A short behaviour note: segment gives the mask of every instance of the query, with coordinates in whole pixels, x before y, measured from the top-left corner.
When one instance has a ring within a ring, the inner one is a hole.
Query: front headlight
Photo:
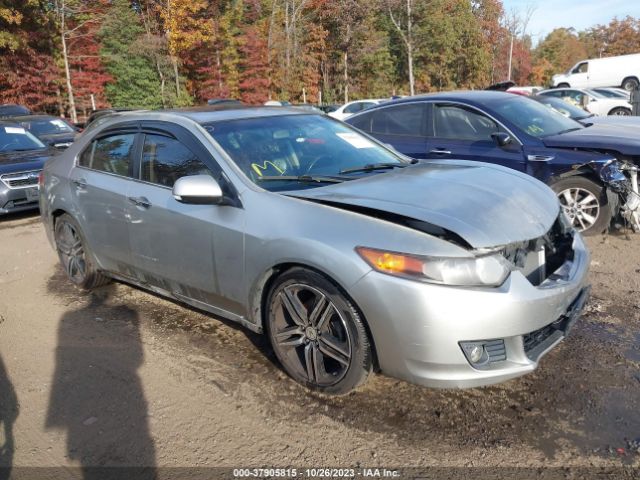
[[[363,247],[357,247],[356,251],[371,267],[380,272],[396,276],[443,285],[458,286],[498,286],[504,283],[510,272],[511,267],[507,260],[499,254],[491,254],[470,258],[418,256]]]

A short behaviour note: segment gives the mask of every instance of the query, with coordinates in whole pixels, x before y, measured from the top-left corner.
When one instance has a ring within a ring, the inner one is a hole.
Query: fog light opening
[[[485,353],[484,346],[480,345],[475,345],[470,349],[469,354],[469,360],[473,363],[478,363],[481,361],[484,354]]]
[[[475,368],[484,368],[488,367],[490,363],[507,359],[504,347],[504,342],[501,338],[496,340],[486,340],[478,341],[460,342],[460,346],[468,362]]]

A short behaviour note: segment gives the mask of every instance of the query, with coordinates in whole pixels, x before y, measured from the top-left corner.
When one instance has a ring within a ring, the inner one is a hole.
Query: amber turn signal
[[[379,271],[387,273],[401,273],[407,275],[423,275],[423,261],[414,257],[398,253],[378,250],[365,247],[357,247],[356,250],[361,257],[373,268]]]

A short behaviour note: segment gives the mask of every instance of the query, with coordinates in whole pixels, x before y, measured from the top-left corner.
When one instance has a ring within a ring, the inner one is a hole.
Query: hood
[[[46,161],[51,158],[52,152],[47,149],[43,150],[35,150],[24,152],[14,152],[0,153],[0,174],[12,173],[33,170],[37,170],[41,169]]]
[[[595,116],[595,115],[581,120],[582,123],[589,124],[589,123],[600,126],[609,126],[632,127],[636,129],[640,126],[640,117],[634,116],[610,115],[612,116]],[[640,137],[640,130],[634,130],[636,131],[635,135]]]
[[[427,223],[455,233],[474,248],[487,248],[537,238],[547,233],[558,216],[559,204],[555,194],[544,184],[533,178],[510,169],[494,165],[469,161],[451,161],[442,162],[427,162],[386,173],[374,174],[364,178],[324,187],[292,192],[287,195],[345,207],[354,206],[369,210],[375,210]]]
[[[636,127],[631,125],[627,126],[623,126],[616,124],[594,124],[594,125],[574,131],[542,138],[543,143],[548,147],[555,148],[572,148],[602,150],[615,150],[625,155],[640,155],[640,130]]]

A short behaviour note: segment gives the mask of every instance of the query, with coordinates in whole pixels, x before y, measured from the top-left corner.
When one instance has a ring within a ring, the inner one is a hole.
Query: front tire
[[[330,394],[346,394],[364,382],[372,370],[372,352],[366,328],[357,308],[334,283],[319,273],[305,268],[298,267],[287,271],[276,280],[267,298],[265,320],[268,336],[276,356],[285,370],[293,379],[311,389]]]
[[[610,116],[629,116],[632,114],[631,110],[623,107],[617,107],[613,109],[607,114]]]
[[[612,213],[607,198],[605,189],[600,185],[584,177],[579,176],[561,180],[550,187],[556,192],[563,210],[576,229],[586,235],[595,235],[601,233],[607,229],[612,219]]]
[[[104,285],[111,280],[97,270],[85,239],[77,222],[74,218],[67,214],[63,214],[55,220],[54,235],[57,250],[60,261],[68,277],[74,284],[83,289],[89,290]]]
[[[640,84],[639,80],[636,78],[632,77],[630,78],[626,78],[622,83],[621,87],[627,91],[631,91],[637,88]]]

